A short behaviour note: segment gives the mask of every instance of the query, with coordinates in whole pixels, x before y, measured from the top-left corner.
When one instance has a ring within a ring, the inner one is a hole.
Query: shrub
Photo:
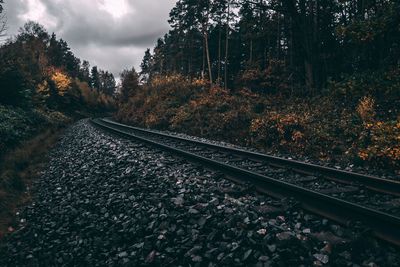
[[[356,152],[360,159],[378,167],[385,167],[400,168],[400,118],[396,121],[382,122],[380,121],[366,124],[355,147]]]
[[[366,95],[374,96],[376,103],[382,106],[382,108],[388,110],[392,108],[398,109],[398,105],[400,98],[400,68],[394,68],[389,70],[377,72],[368,72],[355,75],[346,76],[340,81],[330,81],[328,84],[328,90],[338,99],[344,100],[348,103],[352,103],[357,101]]]
[[[32,95],[30,82],[26,78],[26,76],[16,64],[12,61],[5,64],[0,63],[0,95],[1,93],[0,103],[8,105],[23,106],[30,102],[31,95]]]
[[[307,122],[308,115],[306,113],[305,116],[300,116],[296,114],[292,113],[286,114],[280,114],[275,112],[271,112],[267,116],[259,118],[254,119],[251,123],[250,130],[254,142],[258,143],[262,143],[266,146],[270,146],[279,140],[279,145],[283,148],[289,148],[290,146],[294,146],[294,148],[304,148],[305,144],[305,126]]]
[[[290,89],[289,81],[291,76],[289,74],[286,70],[285,64],[283,61],[275,60],[271,60],[269,64],[268,68],[263,71],[257,68],[255,69],[248,69],[243,71],[238,81],[239,85],[248,88],[253,91],[265,94],[274,94],[276,93],[285,94],[289,93],[289,87]]]
[[[285,97],[281,94],[267,95],[245,89],[234,92],[216,86],[210,87],[207,81],[201,80],[192,81],[179,75],[159,77],[140,87],[127,103],[122,103],[116,115],[117,120],[140,126],[177,131],[235,143],[241,145],[249,145],[263,149],[290,153],[324,160],[348,162],[399,168],[400,134],[400,118],[391,119],[387,114],[399,115],[400,113],[391,105],[391,113],[375,96],[366,92],[358,98],[351,94],[351,104],[336,94],[309,98],[299,97]],[[386,89],[393,86],[387,84]],[[337,90],[341,90],[339,84]]]
[[[11,107],[4,106],[0,105],[0,148],[1,154],[9,147],[13,147],[23,140],[33,135],[36,130],[36,126],[41,124],[46,123],[46,119],[38,113],[34,112],[29,112],[19,108]]]
[[[180,75],[173,75],[169,76],[156,76],[148,85],[144,85],[141,89],[137,91],[135,95],[129,98],[128,102],[121,104],[118,112],[115,116],[123,121],[134,123],[146,127],[153,127],[163,129],[167,128],[171,120],[175,115],[179,107],[193,98],[204,89],[204,82],[197,80],[191,81]]]

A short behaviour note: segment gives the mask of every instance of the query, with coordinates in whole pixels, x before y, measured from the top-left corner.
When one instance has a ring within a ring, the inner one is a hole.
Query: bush
[[[51,126],[62,127],[73,120],[60,112],[54,111],[46,111],[38,109],[29,111],[14,107],[0,105],[0,157],[9,149],[13,148],[36,134],[40,131]]]
[[[10,63],[5,65],[0,63],[0,92],[1,96],[0,101],[2,104],[19,106],[23,106],[30,102],[31,94],[32,93],[30,89],[29,81],[27,81],[25,76],[18,67],[15,63]]]
[[[349,76],[345,76],[342,80],[337,82],[331,80],[328,84],[328,90],[338,99],[344,100],[348,103],[354,103],[366,95],[374,96],[377,103],[382,109],[386,110],[395,109],[399,112],[400,88],[400,68],[395,68],[390,70],[377,72],[370,72]]]
[[[247,88],[235,93],[216,86],[210,87],[205,80],[190,81],[179,75],[164,77],[158,77],[149,84],[139,88],[127,103],[122,103],[115,119],[139,126],[177,131],[235,143],[241,145],[248,145],[271,151],[283,152],[315,158],[321,160],[328,160],[334,163],[338,161],[365,164],[378,166],[399,168],[400,146],[400,117],[393,119],[387,115],[399,116],[399,112],[394,107],[390,113],[388,107],[382,104],[369,94],[364,94],[356,98],[357,93],[351,96],[351,104],[334,94],[309,98],[299,97],[284,97],[280,94],[268,95],[253,92]],[[336,92],[340,91],[342,87],[338,85]]]
[[[169,123],[179,107],[184,103],[186,103],[196,96],[200,92],[204,90],[203,83],[196,80],[192,81],[189,80],[180,75],[172,75],[170,76],[157,76],[149,84],[142,87],[140,91],[139,89],[134,96],[129,98],[128,102],[120,105],[120,109],[116,115],[117,119],[145,127],[153,127],[163,129],[168,128]]]
[[[250,128],[250,132],[253,138],[253,142],[257,143],[261,143],[265,146],[271,146],[278,140],[280,141],[279,145],[283,147],[294,146],[301,149],[304,148],[305,136],[305,125],[308,123],[307,118],[309,116],[301,116],[292,113],[288,114],[279,114],[275,112],[271,112],[267,116],[260,118],[254,119],[251,124]]]
[[[383,122],[379,121],[374,123],[366,124],[365,127],[361,133],[358,141],[355,147],[355,151],[357,155],[362,161],[367,162],[377,167],[392,168],[400,168],[400,118],[396,121]]]
[[[0,151],[3,152],[9,147],[12,147],[16,145],[21,141],[31,136],[35,133],[37,125],[45,123],[46,119],[42,116],[40,114],[29,112],[19,108],[13,108],[1,105],[0,106]]]
[[[269,64],[268,68],[263,71],[259,69],[253,69],[251,68],[243,71],[238,81],[239,85],[248,88],[254,92],[266,94],[287,94],[291,92],[289,92],[291,75],[286,71],[285,64],[283,61],[275,60],[271,60]]]

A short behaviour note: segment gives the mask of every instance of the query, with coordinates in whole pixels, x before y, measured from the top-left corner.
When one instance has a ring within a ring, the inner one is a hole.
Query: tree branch
[[[286,10],[281,7],[280,7],[273,5],[267,4],[269,5],[264,5],[263,3],[257,2],[250,0],[242,0],[241,3],[244,3],[251,4],[259,8],[259,9],[263,9],[270,10],[280,13],[284,13],[288,10]]]

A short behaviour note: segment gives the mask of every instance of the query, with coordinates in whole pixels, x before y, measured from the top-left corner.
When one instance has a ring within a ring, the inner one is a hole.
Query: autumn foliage
[[[304,155],[321,160],[340,161],[355,164],[364,164],[387,168],[400,169],[400,117],[389,116],[394,110],[392,105],[386,105],[381,99],[370,96],[354,97],[354,101],[350,102],[335,94],[321,95],[310,98],[292,97],[284,97],[279,94],[267,95],[244,89],[234,92],[215,86],[210,87],[206,80],[190,80],[180,75],[162,76],[155,77],[148,85],[142,86],[127,102],[122,104],[115,119],[138,126],[169,130],[231,142],[242,145],[251,146],[270,151],[290,154]],[[379,104],[382,110],[376,109]]]
[[[0,45],[0,157],[9,150],[14,148],[39,132],[64,125],[83,117],[95,116],[113,110],[115,106],[114,92],[115,82],[112,75],[107,72],[100,71],[95,75],[90,75],[89,64],[86,60],[82,62],[71,51],[66,42],[61,39],[57,39],[55,34],[49,35],[44,27],[34,22],[28,22],[20,30],[19,34]],[[90,78],[96,78],[99,86],[95,87]]]

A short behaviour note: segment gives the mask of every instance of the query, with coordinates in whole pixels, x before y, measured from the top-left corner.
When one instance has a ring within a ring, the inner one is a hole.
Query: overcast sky
[[[157,39],[165,34],[170,29],[167,22],[169,13],[177,0],[5,0],[5,11],[8,23],[8,35],[15,35],[20,27],[28,20],[36,21],[45,26],[50,33],[55,32],[59,38],[66,40],[74,53],[78,58],[89,60],[92,66],[97,65],[102,69],[111,71],[114,75],[118,76],[121,70],[134,66],[138,69],[146,48],[153,48]]]

